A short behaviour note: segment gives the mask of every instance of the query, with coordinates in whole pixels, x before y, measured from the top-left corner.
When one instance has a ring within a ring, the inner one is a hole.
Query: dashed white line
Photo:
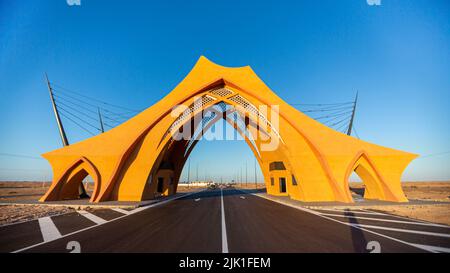
[[[418,244],[414,244],[415,246],[420,248],[425,249],[431,252],[439,252],[450,253],[450,248],[441,247],[433,246]]]
[[[356,214],[365,214],[380,215],[384,215],[382,214],[377,212],[367,211],[361,211],[349,210],[335,209],[317,208],[309,208],[316,211],[323,211],[340,212],[350,212]]]
[[[99,217],[86,211],[82,210],[81,209],[78,213],[88,219],[97,224],[103,224],[107,222],[107,221],[102,218]]]
[[[202,199],[198,198],[193,200],[195,201],[196,202],[197,202],[201,200]]]
[[[112,208],[112,210],[113,210],[122,214],[123,214],[127,215],[131,213],[131,211],[129,211],[119,208]]]
[[[286,203],[257,194],[252,194],[255,196],[277,203],[290,207],[307,212],[322,218],[345,225],[350,226],[357,229],[389,239],[397,242],[400,243],[421,249],[430,252],[437,252],[437,251],[430,248],[424,247],[424,246],[408,242],[389,236],[367,229],[355,224],[340,221],[330,217],[322,215],[320,213],[313,210],[296,205],[288,203]]]
[[[363,217],[358,216],[342,215],[324,213],[320,213],[321,215],[335,217],[348,218],[373,221],[378,221],[394,223],[409,224],[416,225],[431,226],[443,228],[450,228],[449,226],[441,225],[440,224],[426,223],[420,222],[410,221],[392,220],[379,218]]]
[[[227,236],[225,220],[224,204],[223,197],[223,191],[221,188],[221,218],[222,240],[222,253],[228,253],[228,247]]]
[[[242,196],[239,197],[242,199],[246,199],[246,197]]]
[[[420,219],[412,218],[407,217],[393,214],[390,214],[378,212],[374,212],[372,213],[376,213],[380,215],[388,216],[402,219],[414,221],[418,222],[427,223],[431,224],[432,222],[425,221]],[[360,210],[365,211],[372,212],[366,209],[362,209]],[[449,227],[450,227],[450,226],[446,226]]]
[[[38,219],[39,225],[43,238],[44,242],[46,242],[57,239],[63,236],[61,234],[59,231],[52,220],[51,217],[44,217]]]
[[[409,233],[425,235],[441,237],[445,237],[450,238],[450,234],[440,233],[430,232],[414,230],[403,229],[386,227],[381,226],[365,225],[358,224],[354,224],[354,225],[365,228],[378,229],[383,230],[394,231],[398,232]]]
[[[130,212],[130,214],[117,217],[105,223],[108,223],[113,222],[128,216],[135,213],[137,209],[138,210],[141,211],[145,209],[154,208],[152,207],[160,206],[169,202],[182,198],[198,193],[203,191],[205,190],[199,190],[201,191],[192,192],[172,198],[167,200],[150,205],[143,207],[141,207]],[[98,224],[100,225],[95,225],[75,231],[61,236],[61,238],[70,236],[79,233],[92,229],[101,225],[103,224]],[[42,242],[36,244],[19,249],[12,252],[13,253],[18,253],[44,244],[48,242]]]

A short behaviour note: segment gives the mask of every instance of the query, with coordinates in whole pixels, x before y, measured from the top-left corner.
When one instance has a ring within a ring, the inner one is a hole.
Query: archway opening
[[[351,180],[352,182],[348,182],[350,191],[355,202],[360,202],[366,199],[372,199],[385,200],[385,195],[381,183],[375,171],[371,166],[367,158],[363,154],[357,161],[354,166],[351,176],[347,180],[347,181]]]
[[[189,155],[181,173],[178,189],[182,190],[187,187],[201,187],[212,184],[227,186],[234,186],[239,188],[252,189],[265,189],[264,178],[261,169],[253,152],[245,140],[229,123],[224,120],[219,120],[204,133],[204,137],[196,143],[195,147]],[[224,138],[210,140],[209,137],[218,132],[223,133]]]
[[[352,172],[349,178],[349,189],[352,197],[355,202],[360,202],[364,201],[365,185],[361,178],[358,176],[356,172],[352,171]]]
[[[179,130],[171,138],[160,155],[152,170],[144,195],[150,198],[176,193],[178,189],[182,190],[195,186],[202,186],[226,184],[238,186],[242,188],[264,188],[263,184],[265,180],[261,168],[262,164],[257,146],[249,129],[249,119],[235,111],[232,106],[223,102],[219,102],[197,114],[200,118],[193,118],[184,123],[194,125],[189,130],[187,139],[175,135],[184,133],[185,128]]]
[[[84,199],[88,199],[92,196],[94,189],[94,180],[84,168],[79,167],[69,174],[66,180],[61,189],[60,194],[60,199],[63,200]],[[84,188],[80,187],[83,184]],[[85,191],[81,190],[84,189]]]

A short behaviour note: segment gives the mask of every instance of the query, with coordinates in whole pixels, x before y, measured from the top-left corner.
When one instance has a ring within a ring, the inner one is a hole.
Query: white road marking
[[[131,211],[129,211],[119,208],[112,208],[112,210],[113,210],[122,214],[123,214],[127,215],[131,213]]]
[[[379,229],[384,230],[400,232],[409,233],[426,235],[433,236],[442,237],[446,237],[450,238],[450,234],[440,233],[430,232],[414,230],[403,229],[386,227],[380,226],[367,225],[355,224],[356,225],[365,228]]]
[[[414,221],[419,222],[425,223],[432,224],[432,222],[430,222],[419,219],[410,218],[398,215],[384,213],[378,212],[373,212],[381,215],[388,216],[402,219]],[[366,211],[371,212],[365,209],[361,209],[362,211]],[[449,227],[450,227],[450,226],[446,226]]]
[[[396,238],[385,235],[371,230],[363,228],[357,225],[345,222],[340,221],[327,216],[321,215],[322,214],[313,210],[302,207],[297,205],[286,203],[263,196],[256,194],[252,194],[255,196],[277,203],[290,207],[307,212],[322,218],[345,225],[364,231],[368,233],[374,234],[382,237],[388,239],[414,247],[430,252],[438,252],[434,250],[433,249],[424,247],[421,245],[416,244],[407,242]]]
[[[440,247],[426,245],[416,244],[415,245],[420,248],[425,249],[431,252],[439,252],[450,253],[450,248]]]
[[[357,211],[353,210],[335,209],[317,208],[315,208],[311,210],[315,210],[323,211],[340,212],[350,212],[356,214],[366,214],[381,215],[385,215],[377,212],[365,211]]]
[[[241,199],[247,199],[243,196],[240,196]]]
[[[351,218],[365,220],[376,221],[389,222],[396,223],[409,224],[418,225],[431,226],[445,228],[450,228],[449,226],[441,225],[440,224],[426,223],[420,222],[410,221],[392,220],[379,218],[363,217],[357,216],[343,215],[329,214],[325,213],[321,213],[321,215],[334,217]]]
[[[63,236],[61,234],[59,231],[52,220],[51,217],[44,217],[38,219],[39,225],[43,238],[44,242],[48,242],[59,238]]]
[[[228,249],[227,236],[225,220],[224,204],[223,197],[223,191],[221,188],[221,219],[222,239],[222,253],[228,253]]]
[[[165,204],[171,201],[172,201],[192,195],[203,191],[206,189],[194,192],[193,192],[183,195],[178,196],[165,201],[156,203],[154,204],[139,208],[139,209],[144,210],[142,209],[147,209]],[[100,225],[95,225],[85,228],[66,234],[60,237],[63,238],[69,236],[89,230],[97,227],[103,224],[98,224]],[[42,242],[14,251],[10,253],[17,253],[22,252],[29,249],[45,244],[47,242]],[[135,209],[128,215],[124,215],[113,219],[105,223],[108,223],[113,222],[128,216],[134,213]]]
[[[85,217],[93,222],[97,224],[97,225],[106,223],[107,221],[102,218],[99,217],[86,211],[82,210],[81,210],[77,212],[79,213],[79,214]]]
[[[20,224],[26,223],[38,220],[39,219],[31,219],[27,220],[21,221],[10,223],[8,223],[0,225],[0,228],[4,227],[9,226]],[[70,211],[58,214],[51,215],[53,216],[51,217],[59,216],[71,213],[73,213]],[[6,205],[10,205],[11,204],[4,203],[0,203],[0,206]]]
[[[202,199],[198,198],[193,201],[197,202],[201,200]]]

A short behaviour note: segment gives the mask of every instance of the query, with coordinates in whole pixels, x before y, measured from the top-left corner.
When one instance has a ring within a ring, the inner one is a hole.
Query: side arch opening
[[[375,170],[372,166],[366,154],[361,152],[357,157],[357,158],[352,165],[352,167],[346,178],[347,184],[352,193],[354,201],[361,201],[360,198],[368,199],[385,200],[385,194],[382,183]],[[350,180],[350,175],[354,175],[351,178],[359,180],[360,183],[354,182],[350,185],[349,178]]]
[[[39,201],[57,201],[64,200],[87,199],[89,198],[92,203],[98,194],[100,181],[100,176],[96,168],[90,161],[83,157],[72,164],[63,174],[60,178],[55,179],[47,193]],[[88,189],[88,195],[84,197],[80,189],[80,185],[85,184],[83,183],[89,184]]]

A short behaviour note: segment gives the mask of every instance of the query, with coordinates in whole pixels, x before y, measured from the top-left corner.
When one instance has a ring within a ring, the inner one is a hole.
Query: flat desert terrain
[[[364,208],[369,208],[389,213],[411,218],[450,225],[450,181],[443,182],[435,181],[429,182],[404,182],[402,185],[407,198],[411,200],[419,200],[443,202],[448,202],[447,204],[413,205],[380,205],[371,207],[367,206]],[[43,206],[37,205],[0,205],[0,224],[16,222],[33,219],[45,216],[70,212],[73,208]],[[0,182],[0,203],[3,201],[9,201],[38,200],[46,191],[51,184],[48,182]],[[361,195],[364,189],[364,185],[360,183],[350,183],[350,187],[353,193]],[[255,189],[255,183],[251,182],[234,185],[238,188]],[[179,187],[179,192],[191,191],[199,188],[189,187]],[[89,193],[93,190],[93,184],[88,184],[86,188]],[[257,184],[257,189],[263,189],[265,184]]]

